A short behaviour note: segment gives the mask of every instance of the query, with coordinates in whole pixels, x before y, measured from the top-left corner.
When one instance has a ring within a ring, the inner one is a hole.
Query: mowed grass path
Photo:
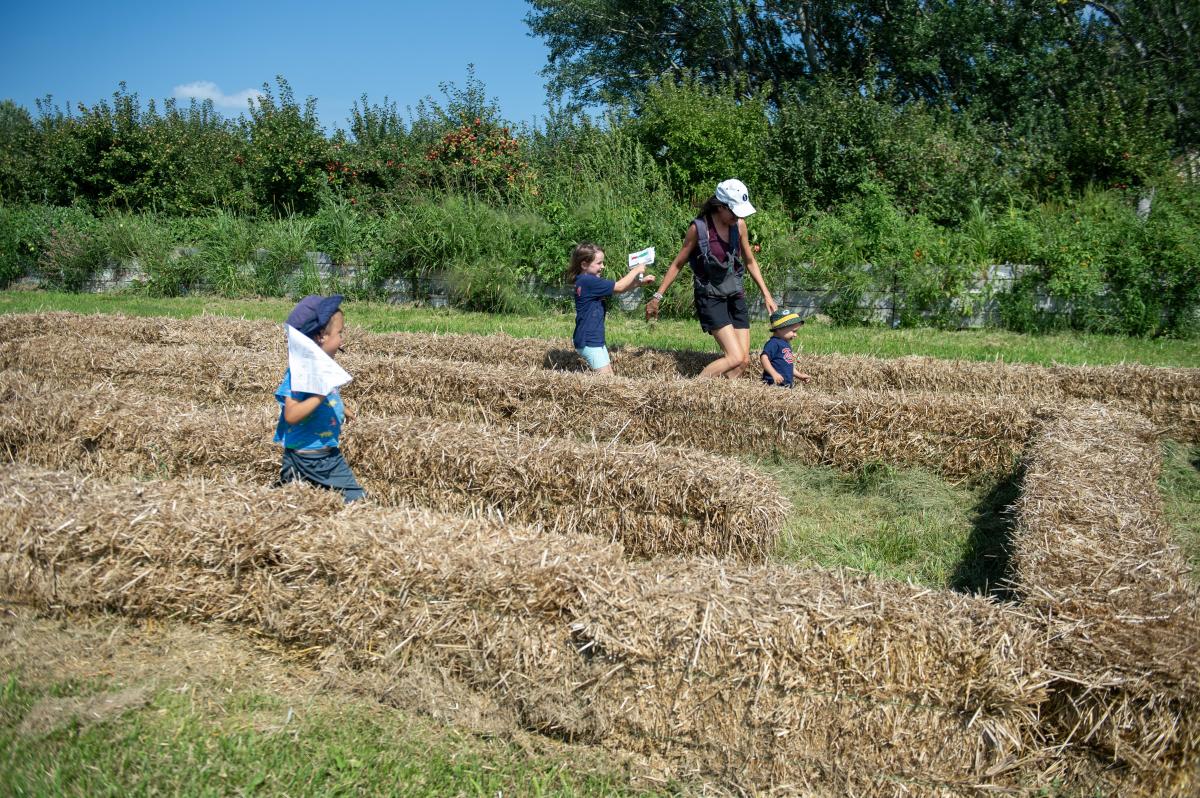
[[[629,796],[658,794],[653,788],[671,785],[633,776],[616,757],[599,750],[564,745],[492,722],[494,733],[480,734],[391,707],[375,688],[329,679],[285,651],[267,650],[252,637],[217,624],[193,626],[161,620],[131,621],[107,616],[61,620],[36,617],[29,609],[0,606],[0,796],[153,796],[314,795],[461,796]]]

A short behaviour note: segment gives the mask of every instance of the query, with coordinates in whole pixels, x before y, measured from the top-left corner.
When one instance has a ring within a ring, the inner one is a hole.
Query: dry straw
[[[1162,458],[1153,428],[1145,419],[1097,405],[1069,412],[1047,424],[1029,448],[1012,549],[1014,584],[1026,607],[1044,617],[1050,646],[1049,666],[1060,674],[1051,715],[1057,722],[1059,739],[1096,746],[1110,759],[1128,768],[1148,793],[1189,795],[1200,789],[1200,598],[1185,577],[1187,565],[1169,537],[1157,484]]]
[[[715,777],[731,789],[866,795],[953,795],[1032,794],[1051,777],[1080,782],[1086,772],[1069,766],[1074,752],[1042,749],[1039,716],[1048,676],[1037,662],[1037,635],[1022,618],[988,600],[842,574],[694,559],[626,563],[617,548],[591,537],[565,537],[490,520],[365,506],[335,512],[326,494],[304,489],[275,490],[220,482],[149,482],[112,485],[14,467],[1,474],[0,592],[47,607],[240,622],[334,661],[394,670],[435,668],[494,698],[528,728],[586,743],[637,751],[665,760],[676,776]]]
[[[823,392],[855,390],[953,394],[985,397],[1011,396],[1043,404],[1067,401],[1099,401],[1142,414],[1154,422],[1164,434],[1185,441],[1200,442],[1200,369],[1151,367],[1132,364],[1109,366],[1056,366],[1048,368],[1033,365],[951,360],[914,356],[888,360],[862,356],[803,354],[802,368],[815,379],[805,390]],[[247,348],[262,352],[281,353],[285,348],[278,324],[210,316],[174,319],[46,313],[3,316],[5,328],[21,335],[2,335],[0,340],[46,333],[82,337],[124,336],[135,342]],[[497,366],[501,364],[532,369],[585,370],[568,341],[517,338],[503,334],[481,335],[413,333],[372,334],[352,327],[347,350],[355,354],[383,357],[411,357]],[[708,352],[668,350],[626,346],[612,348],[614,367],[621,376],[661,381],[674,377],[694,377],[719,355]],[[752,365],[745,374],[752,381],[757,380],[756,353],[752,353]]]
[[[474,425],[398,417],[385,419],[362,417],[349,426],[345,439],[346,456],[374,499],[389,504],[412,502],[435,508],[496,515],[542,525],[557,532],[600,535],[620,541],[632,557],[700,552],[761,560],[773,549],[788,505],[775,484],[761,473],[739,463],[701,453],[651,446],[601,446]],[[210,409],[109,386],[33,381],[11,371],[0,375],[0,445],[10,457],[57,468],[75,467],[97,475],[234,476],[267,484],[278,476],[280,450],[270,440],[278,410],[231,405]]]
[[[724,454],[780,456],[809,463],[826,463],[850,468],[876,461],[931,468],[953,479],[993,477],[1009,473],[1039,416],[1051,410],[1017,398],[855,392],[836,395],[767,391],[752,383],[629,380],[504,366],[481,369],[450,368],[439,361],[369,355],[347,356],[342,361],[355,378],[344,395],[363,412],[379,415],[412,414],[520,428],[540,435],[581,437],[589,440],[678,446]],[[85,340],[43,336],[0,344],[0,367],[64,379],[90,380],[97,376],[204,402],[257,401],[272,395],[283,366],[282,357],[245,350],[197,346],[129,345],[103,338]]]
[[[81,339],[110,338],[137,344],[198,345],[250,348],[256,351],[287,352],[282,323],[203,314],[185,318],[130,316],[119,314],[104,314],[86,315],[69,312],[47,312],[23,314],[0,314],[0,340],[11,340],[46,335]]]

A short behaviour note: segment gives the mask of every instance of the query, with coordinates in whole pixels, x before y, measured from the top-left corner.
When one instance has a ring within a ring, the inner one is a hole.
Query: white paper
[[[343,369],[310,338],[289,325],[285,325],[288,341],[288,358],[292,391],[316,394],[324,396],[341,386],[350,382],[352,377]]]
[[[634,266],[642,265],[647,266],[652,265],[655,261],[655,247],[650,247],[643,250],[628,255],[628,263],[631,270]]]

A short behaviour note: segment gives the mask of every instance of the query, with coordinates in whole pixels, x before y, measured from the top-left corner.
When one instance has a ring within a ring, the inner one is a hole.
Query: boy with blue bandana
[[[275,393],[281,410],[273,441],[284,445],[279,482],[284,483],[300,480],[342,492],[347,503],[364,498],[365,493],[340,452],[339,443],[341,427],[345,419],[345,406],[336,387],[327,395],[311,394],[292,390],[292,375],[289,367]],[[339,307],[343,297],[336,295],[328,297],[310,295],[300,301],[288,317],[287,324],[300,333],[309,337],[331,358],[340,350],[344,339],[344,314]]]

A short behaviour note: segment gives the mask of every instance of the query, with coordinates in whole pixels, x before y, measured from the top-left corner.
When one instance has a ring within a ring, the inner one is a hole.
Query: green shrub
[[[84,288],[107,263],[104,251],[99,245],[99,240],[93,233],[94,222],[77,226],[70,223],[52,227],[40,253],[37,264],[37,274],[49,288],[71,291],[78,291]]]
[[[732,81],[713,88],[690,76],[679,81],[666,77],[651,82],[640,99],[638,115],[628,123],[645,150],[656,155],[665,166],[672,188],[687,200],[702,200],[712,195],[716,183],[735,176],[753,188],[763,185],[766,172],[765,156],[769,133],[765,94],[749,94],[744,86]]]
[[[62,215],[63,211],[35,205],[12,205],[0,204],[0,288],[18,279],[36,272],[39,258],[55,224],[54,215]]]
[[[242,121],[243,132],[246,142],[244,154],[237,156],[238,164],[244,167],[244,175],[257,207],[279,214],[304,214],[316,211],[322,194],[327,185],[326,165],[330,160],[330,146],[321,128],[316,113],[316,100],[309,97],[302,108],[296,101],[290,85],[282,76],[277,76],[278,101],[268,84],[264,84],[262,92],[249,109],[249,118]]]

